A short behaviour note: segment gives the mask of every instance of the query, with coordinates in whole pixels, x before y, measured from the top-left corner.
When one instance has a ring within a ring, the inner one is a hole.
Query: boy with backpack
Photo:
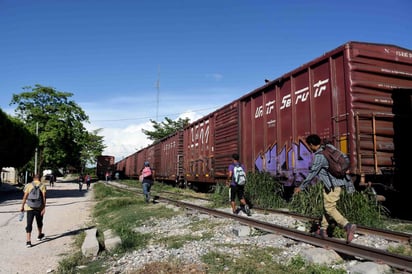
[[[229,165],[228,170],[229,174],[227,183],[230,188],[230,201],[233,214],[238,214],[241,210],[245,212],[249,217],[251,215],[249,207],[246,202],[244,195],[244,187],[246,182],[246,178],[245,167],[239,161],[239,155],[235,153],[232,155],[232,159],[233,163]],[[236,209],[236,196],[240,202],[240,207]]]
[[[32,183],[28,183],[23,190],[24,194],[22,202],[21,212],[26,211],[27,218],[26,235],[26,247],[32,247],[31,238],[32,226],[35,218],[38,230],[38,236],[37,238],[39,241],[44,239],[45,235],[42,233],[43,225],[43,218],[45,213],[46,197],[46,187],[40,180],[40,175],[35,175]]]
[[[306,137],[306,142],[314,154],[313,162],[309,173],[299,187],[295,188],[294,193],[295,194],[306,188],[317,175],[324,185],[323,192],[323,204],[325,213],[323,214],[319,233],[322,238],[328,237],[327,229],[329,225],[327,216],[332,218],[341,226],[345,229],[347,243],[350,243],[353,239],[356,229],[356,225],[349,223],[347,219],[337,210],[337,203],[339,200],[343,187],[347,184],[348,176],[343,176],[333,175],[329,169],[329,164],[328,160],[324,154],[325,147],[321,143],[321,139],[317,134],[313,134]],[[337,150],[331,144],[326,144],[331,148]]]

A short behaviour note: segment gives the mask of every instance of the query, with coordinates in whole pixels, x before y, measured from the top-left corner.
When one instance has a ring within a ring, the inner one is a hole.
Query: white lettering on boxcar
[[[281,110],[287,108],[291,106],[291,95],[289,94],[287,95],[285,95],[282,99],[282,104],[280,108]]]
[[[304,88],[296,91],[295,92],[296,99],[295,103],[296,105],[299,101],[304,102],[308,99],[309,95],[309,88],[307,87]]]
[[[275,100],[272,100],[266,103],[266,115],[270,114],[274,108]]]
[[[269,115],[275,108],[275,100],[271,100],[264,104],[257,107],[255,111],[255,119],[262,117],[264,114]],[[310,93],[309,87],[304,87],[294,92],[295,97],[296,97],[295,101],[295,105],[301,102],[305,102],[309,99]],[[320,80],[313,85],[314,91],[314,98],[322,96],[322,93],[327,90],[327,83],[329,82],[329,78],[324,80]],[[291,93],[283,96],[281,103],[280,110],[288,108],[292,106],[292,98]]]
[[[402,51],[395,51],[396,56],[410,58],[412,58],[412,52]]]
[[[176,143],[177,142],[173,141],[169,143],[165,143],[164,146],[164,151],[170,150],[176,147]]]
[[[322,81],[320,80],[316,83],[314,85],[315,90],[314,95],[315,98],[321,96],[323,91],[325,91],[327,87],[326,85],[329,81],[329,79],[327,79]]]
[[[264,108],[263,105],[258,106],[255,111],[255,119],[263,116],[264,112],[267,116],[268,115],[274,110],[275,106],[275,100],[271,100],[266,103]]]
[[[208,120],[204,122],[203,122],[196,126],[191,128],[191,140],[192,144],[189,144],[191,148],[195,147],[199,147],[199,145],[207,144],[209,140],[210,127],[209,120]]]
[[[263,106],[261,105],[262,106],[258,106],[256,109],[255,114],[255,118],[263,117]]]

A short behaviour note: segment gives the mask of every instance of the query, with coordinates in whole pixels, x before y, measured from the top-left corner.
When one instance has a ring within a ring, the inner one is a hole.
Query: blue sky
[[[226,0],[191,1],[149,0],[136,1],[80,0],[0,0],[0,109],[13,115],[15,106],[9,104],[13,94],[23,92],[23,87],[39,84],[75,94],[72,98],[83,108],[90,118],[89,130],[101,128],[107,148],[103,154],[115,156],[117,161],[150,143],[141,132],[141,128],[150,129],[149,119],[163,121],[165,116],[173,119],[188,117],[193,121],[263,85],[265,79],[274,79],[349,41],[357,41],[390,44],[412,49],[412,0],[374,1],[350,0],[344,1],[316,0],[312,1]]]

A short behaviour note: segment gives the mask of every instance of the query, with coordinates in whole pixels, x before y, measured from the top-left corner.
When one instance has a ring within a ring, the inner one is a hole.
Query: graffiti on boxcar
[[[206,150],[207,149],[209,148],[209,137],[210,127],[209,120],[206,120],[206,121],[199,124],[194,127],[192,127],[190,132],[191,136],[190,141],[191,139],[191,144],[189,144],[190,148],[196,148],[200,147]]]
[[[269,173],[276,177],[283,178],[287,178],[284,185],[290,185],[298,181],[302,181],[307,174],[309,169],[308,169],[312,161],[312,154],[309,148],[301,141],[296,144],[294,142],[288,150],[285,145],[278,155],[277,152],[277,146],[276,144],[263,153],[259,154],[255,161],[255,169],[262,172],[264,171]]]

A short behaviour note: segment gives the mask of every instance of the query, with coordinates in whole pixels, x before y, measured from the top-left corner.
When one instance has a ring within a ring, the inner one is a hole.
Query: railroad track
[[[331,238],[324,238],[316,237],[311,233],[306,232],[281,226],[271,223],[260,221],[249,217],[245,217],[222,211],[186,202],[181,201],[177,199],[164,196],[156,196],[156,201],[161,201],[173,204],[180,207],[205,213],[213,216],[233,219],[242,224],[256,228],[267,232],[279,234],[292,239],[310,244],[314,246],[328,249],[332,249],[338,252],[372,261],[383,263],[401,271],[412,273],[412,257],[391,253],[384,250],[356,244],[352,243],[348,244],[343,240]],[[366,233],[375,234],[390,239],[405,243],[406,242],[410,243],[411,235],[392,231],[371,228],[359,226],[359,233]],[[298,214],[277,210],[260,209],[256,208],[254,210],[263,210],[278,214],[284,214],[291,215],[295,218],[302,219],[311,219],[313,218]],[[129,187],[119,184],[111,184],[111,185],[135,192],[141,191],[134,187]],[[178,195],[181,197],[189,197],[195,199],[207,200],[208,199],[168,192],[162,192],[166,194]]]
[[[397,242],[404,244],[412,244],[412,234],[383,229],[375,228],[359,225],[357,225],[357,234],[375,235],[390,241]],[[287,215],[287,216],[291,216],[299,220],[306,221],[318,221],[318,218],[314,217],[307,216],[302,214],[276,209],[272,209],[257,207],[253,207],[253,210],[267,213]],[[194,199],[199,199],[207,201],[212,201],[206,198],[193,196],[192,195],[182,194],[166,191],[160,192],[161,193],[165,193],[169,195],[177,195],[183,197]]]

